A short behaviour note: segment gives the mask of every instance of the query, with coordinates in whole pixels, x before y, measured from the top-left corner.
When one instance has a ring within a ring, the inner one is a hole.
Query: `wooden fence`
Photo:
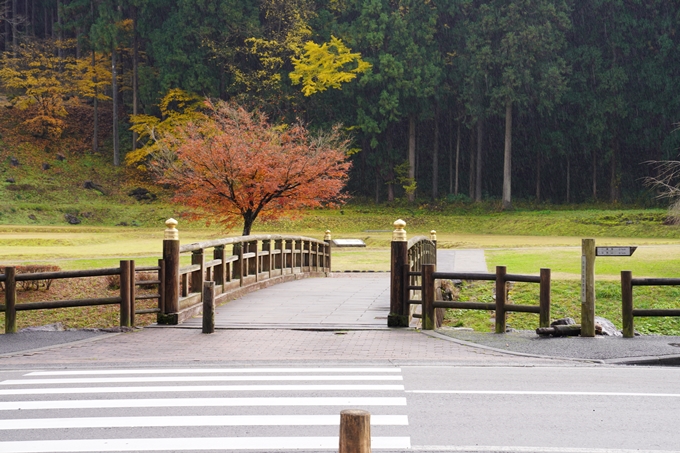
[[[215,281],[215,303],[219,303],[227,298],[236,298],[245,293],[278,283],[313,276],[326,276],[331,270],[330,232],[326,233],[324,241],[299,236],[259,235],[225,238],[180,246],[175,220],[169,219],[163,249],[163,259],[166,263],[164,284],[165,300],[163,311],[158,318],[158,322],[164,324],[177,324],[199,313],[203,306],[203,284],[207,281]],[[190,255],[191,264],[180,266],[181,254]]]
[[[103,305],[120,305],[120,326],[135,326],[135,314],[157,313],[159,324],[178,324],[201,311],[203,304],[203,286],[206,281],[214,281],[214,304],[229,298],[236,298],[245,293],[277,283],[312,276],[325,276],[330,272],[331,264],[330,232],[326,232],[324,241],[298,236],[264,235],[227,238],[184,245],[180,246],[176,220],[171,219],[166,222],[165,238],[163,242],[163,257],[156,266],[136,268],[133,260],[122,260],[119,268],[17,274],[15,267],[7,267],[0,276],[0,281],[5,287],[5,304],[0,306],[0,312],[5,312],[5,333],[16,333],[16,312],[21,311]],[[16,304],[16,282],[44,280],[68,279],[104,276],[120,276],[120,293],[116,297],[36,302]],[[157,298],[158,304],[155,309],[135,309],[135,301]],[[154,294],[137,294],[137,288],[141,286],[155,286],[159,289]],[[157,272],[158,276],[155,280],[143,280],[136,277],[139,272]],[[182,254],[190,256],[190,264],[181,266]]]
[[[632,271],[621,271],[622,307],[623,336],[627,338],[631,338],[635,336],[634,325],[634,317],[650,317],[673,316],[680,316],[680,309],[633,309],[633,286],[676,286],[680,285],[680,278],[632,278]]]
[[[506,330],[506,312],[523,312],[539,314],[539,327],[548,327],[550,322],[551,274],[550,269],[541,269],[539,276],[508,274],[505,266],[497,266],[495,274],[479,273],[458,273],[436,272],[437,239],[435,230],[430,232],[430,239],[420,236],[407,241],[404,221],[398,220],[394,222],[395,229],[393,233],[391,248],[391,273],[390,314],[388,318],[388,327],[407,327],[414,315],[410,307],[422,304],[422,329],[431,330],[437,327],[435,310],[449,308],[487,310],[496,311],[496,320],[495,331],[503,334]],[[484,280],[496,282],[496,303],[453,302],[435,300],[435,282],[439,279]],[[539,306],[507,304],[506,286],[507,282],[524,282],[540,284]]]
[[[540,269],[540,276],[508,274],[505,266],[496,266],[496,274],[488,273],[458,273],[436,272],[434,265],[428,264],[423,266],[422,273],[421,300],[409,300],[409,304],[422,304],[422,330],[431,330],[435,328],[435,308],[441,308],[470,309],[495,311],[495,333],[506,333],[506,313],[513,312],[535,313],[539,315],[539,327],[548,327],[550,323],[551,273],[550,269]],[[444,301],[435,301],[435,283],[436,279],[451,279],[487,281],[495,281],[496,297],[495,303],[487,303]],[[517,282],[536,283],[540,284],[539,306],[507,304],[507,282]]]
[[[103,305],[120,305],[120,326],[134,326],[135,314],[161,313],[163,304],[162,279],[164,264],[160,259],[158,266],[136,268],[133,260],[122,260],[119,268],[110,268],[87,270],[48,272],[16,274],[16,267],[6,267],[0,277],[0,282],[3,282],[5,289],[5,304],[0,306],[0,312],[5,312],[5,333],[13,333],[17,331],[16,317],[18,311],[51,309]],[[120,276],[120,294],[115,297],[49,301],[16,304],[16,290],[17,282],[43,280],[71,279],[104,276]],[[158,299],[158,308],[137,310],[135,306],[136,300]],[[156,286],[160,289],[156,294],[139,295],[135,289],[139,286]],[[155,280],[140,280],[136,278],[137,272],[157,272],[159,277]]]

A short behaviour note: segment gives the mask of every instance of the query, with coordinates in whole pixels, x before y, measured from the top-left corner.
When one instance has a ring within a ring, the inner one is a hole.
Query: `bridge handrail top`
[[[411,248],[412,247],[417,243],[422,241],[425,242],[432,244],[434,247],[434,243],[428,237],[424,236],[415,236],[408,240],[408,244],[407,248]]]
[[[224,238],[206,241],[192,243],[180,246],[180,253],[190,252],[203,249],[224,245],[267,240],[301,240],[321,244],[327,244],[322,240],[301,236],[279,235],[250,235],[248,236],[240,236]]]

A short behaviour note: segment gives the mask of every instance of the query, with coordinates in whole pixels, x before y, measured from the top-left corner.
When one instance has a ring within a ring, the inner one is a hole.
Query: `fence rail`
[[[633,302],[633,286],[680,286],[680,278],[632,278],[632,271],[621,271],[622,307],[623,336],[627,338],[631,338],[635,336],[634,321],[634,317],[675,317],[680,316],[680,309],[634,309]]]
[[[120,326],[133,326],[135,314],[154,313],[160,313],[163,303],[162,290],[162,271],[165,267],[161,259],[159,265],[136,268],[133,260],[122,260],[119,268],[112,268],[16,274],[16,267],[6,267],[0,277],[0,281],[4,282],[5,290],[5,304],[0,306],[0,312],[5,312],[5,333],[13,333],[17,331],[16,315],[17,311],[24,311],[106,305],[120,305]],[[113,297],[32,302],[16,304],[16,282],[26,281],[70,279],[109,276],[120,275],[120,289],[119,296]],[[136,310],[135,305],[136,300],[158,299],[159,308]],[[149,286],[157,285],[159,289],[158,294],[136,295],[136,286]],[[148,281],[138,280],[136,276],[137,272],[149,272],[156,271],[159,275],[157,280]]]

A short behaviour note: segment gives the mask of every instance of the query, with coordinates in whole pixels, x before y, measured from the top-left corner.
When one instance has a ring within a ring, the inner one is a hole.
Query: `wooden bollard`
[[[215,307],[214,303],[215,297],[215,282],[211,281],[206,281],[203,285],[203,291],[202,295],[203,299],[203,314],[202,333],[207,334],[214,333],[215,329]]]
[[[12,267],[5,267],[5,300],[6,304],[5,311],[5,333],[8,334],[17,332],[16,314],[16,268]]]
[[[340,420],[339,453],[371,453],[370,417],[370,413],[363,410],[350,409],[341,411]]]

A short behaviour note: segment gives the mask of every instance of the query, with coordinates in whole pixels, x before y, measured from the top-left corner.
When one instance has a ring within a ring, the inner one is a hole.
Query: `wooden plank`
[[[680,317],[680,309],[633,309],[633,316],[644,317]]]
[[[495,311],[496,305],[493,303],[462,302],[449,301],[435,301],[433,305],[436,308],[468,309]]]
[[[108,298],[83,299],[71,300],[64,300],[44,302],[36,302],[17,304],[15,309],[18,311],[23,311],[47,309],[67,308],[88,306],[107,305],[111,305],[120,304],[122,298],[118,297],[112,297]]]
[[[673,286],[680,285],[680,278],[632,278],[631,281],[632,286]]]
[[[436,279],[452,279],[469,280],[492,281],[496,281],[496,275],[489,273],[461,273],[439,272],[435,272],[434,277]]]

